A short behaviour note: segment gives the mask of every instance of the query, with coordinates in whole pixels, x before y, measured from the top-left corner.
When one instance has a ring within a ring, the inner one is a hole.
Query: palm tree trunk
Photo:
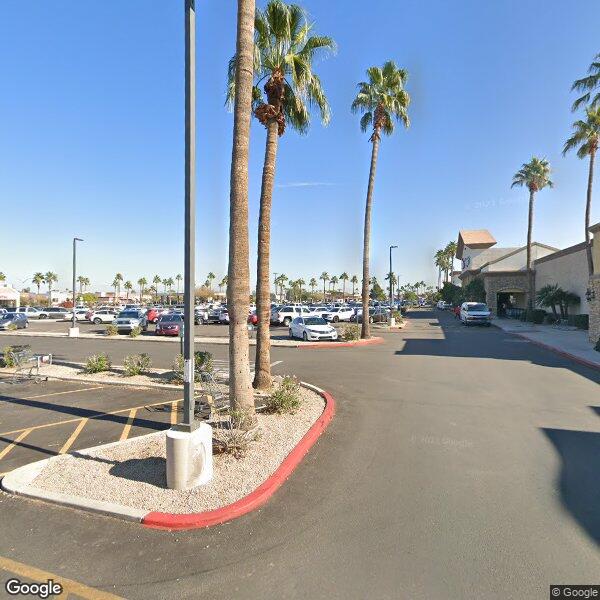
[[[590,152],[589,168],[585,217],[585,230],[586,252],[589,276],[591,277],[594,273],[594,267],[593,262],[589,228],[590,226],[590,220],[592,197],[592,193],[594,170],[595,154],[596,152],[593,148]]]
[[[529,205],[527,239],[527,253],[526,258],[529,293],[528,304],[528,308],[533,308],[534,288],[534,283],[531,265],[531,254],[532,234],[534,210],[534,191],[530,189]]]
[[[345,300],[345,279],[343,282],[343,292],[342,301],[344,304]]]
[[[256,300],[258,321],[256,340],[255,373],[253,384],[254,388],[266,391],[272,387],[270,359],[270,233],[272,198],[278,142],[278,122],[273,118],[267,125],[267,135],[262,177],[258,231]]]
[[[247,323],[250,292],[248,214],[248,170],[253,69],[255,0],[238,0],[236,43],[237,66],[236,70],[233,139],[230,190],[230,215],[228,281],[227,298],[230,317],[229,336],[229,394],[231,407],[245,415],[244,426],[249,427],[254,425],[256,419],[253,393],[250,379],[249,358],[249,347]]]
[[[374,133],[372,145],[372,152],[365,210],[363,248],[362,298],[363,313],[362,320],[361,338],[365,339],[370,337],[369,311],[369,283],[370,277],[369,272],[370,250],[371,218],[373,193],[378,152],[380,142],[378,132]]]

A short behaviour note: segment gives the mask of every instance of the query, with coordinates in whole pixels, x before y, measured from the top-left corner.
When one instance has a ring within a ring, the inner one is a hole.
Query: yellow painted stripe
[[[14,446],[18,443],[24,439],[31,431],[31,429],[27,429],[24,431],[22,431],[20,435],[3,450],[0,453],[0,461],[14,448]]]
[[[73,390],[64,391],[45,394],[39,395],[23,398],[23,400],[29,400],[47,397],[68,394],[82,392],[95,390],[104,388],[101,386],[95,386],[97,387],[84,388]]]
[[[170,421],[171,425],[175,425],[177,422],[177,406],[179,401],[174,401],[172,402],[171,403],[171,410]]]
[[[122,441],[127,439],[134,419],[138,409],[134,409],[136,408],[130,410],[129,416],[126,425],[125,425],[120,437],[119,441]]]
[[[71,423],[79,421],[85,417],[75,417],[75,418],[63,420],[25,428],[0,433],[0,437],[22,432],[26,430],[34,430]],[[115,415],[129,411],[133,409],[138,410],[167,404],[171,401],[163,401],[154,403],[137,406],[138,407],[120,409],[115,411],[101,413],[89,417],[89,419],[94,419],[106,416]],[[181,403],[182,399],[176,401]]]
[[[84,417],[79,423],[74,431],[69,438],[65,443],[61,449],[60,448],[59,454],[63,454],[67,452],[70,448],[74,442],[89,419]]]
[[[0,569],[4,570],[36,582],[42,582],[51,579],[63,587],[63,591],[67,594],[74,594],[86,600],[123,600],[122,598],[113,594],[96,589],[70,579],[68,579],[56,574],[0,556]]]

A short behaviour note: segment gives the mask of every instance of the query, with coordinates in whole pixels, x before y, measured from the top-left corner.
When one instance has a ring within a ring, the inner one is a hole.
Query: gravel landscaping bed
[[[214,479],[206,485],[185,491],[166,489],[165,432],[158,432],[113,445],[52,458],[29,487],[118,504],[136,509],[183,514],[207,511],[231,504],[253,491],[273,473],[323,412],[325,400],[318,394],[303,387],[300,391],[302,402],[296,414],[258,414],[258,426],[256,439],[250,443],[244,457],[237,459],[229,454],[214,454]]]

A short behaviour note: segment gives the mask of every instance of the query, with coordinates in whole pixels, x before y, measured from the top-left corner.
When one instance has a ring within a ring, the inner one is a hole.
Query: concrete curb
[[[537,346],[555,353],[565,358],[572,360],[589,368],[600,371],[600,365],[592,362],[573,354],[564,351],[552,346],[531,338],[521,333],[502,330],[505,332],[523,339]]]
[[[0,482],[0,486],[4,491],[17,495],[77,509],[140,523],[150,528],[171,530],[203,528],[233,520],[264,505],[289,477],[332,420],[335,413],[335,400],[328,392],[305,382],[300,382],[303,386],[316,392],[326,401],[323,412],[298,443],[289,453],[273,474],[251,493],[230,505],[213,510],[199,513],[181,514],[163,513],[131,508],[126,506],[69,495],[56,493],[34,488],[29,490],[27,488],[49,461],[56,457],[47,458],[16,469],[3,477]],[[105,448],[139,439],[132,438],[124,442],[114,442],[91,448],[79,452],[85,453],[100,447]]]

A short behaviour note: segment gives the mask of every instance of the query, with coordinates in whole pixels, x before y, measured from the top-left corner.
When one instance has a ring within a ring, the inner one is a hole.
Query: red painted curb
[[[208,527],[230,521],[258,508],[266,503],[297,467],[331,421],[335,413],[335,400],[328,392],[317,392],[324,398],[326,403],[322,414],[287,456],[278,468],[272,475],[250,494],[227,506],[217,509],[200,513],[186,514],[176,514],[157,512],[150,512],[141,520],[142,524],[152,528],[167,529],[188,529]]]
[[[565,358],[572,360],[589,368],[595,369],[600,371],[600,365],[579,357],[570,353],[560,350],[554,347],[539,341],[530,338],[525,335],[519,333],[513,332],[509,332],[516,336],[517,336],[530,342],[537,346],[555,353]]]
[[[384,343],[384,338],[378,337],[372,337],[372,338],[346,342],[316,342],[304,345],[297,346],[298,349],[332,348],[349,347],[364,346]]]

